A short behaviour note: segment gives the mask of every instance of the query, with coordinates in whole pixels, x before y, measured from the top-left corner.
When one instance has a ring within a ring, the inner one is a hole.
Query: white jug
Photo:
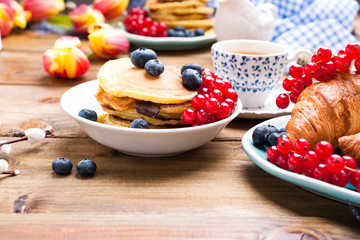
[[[215,27],[216,37],[218,41],[234,39],[246,39],[263,40],[268,41],[272,39],[274,32],[277,15],[277,7],[271,3],[267,3],[256,6],[248,0],[218,0],[219,6],[215,15],[216,20]]]

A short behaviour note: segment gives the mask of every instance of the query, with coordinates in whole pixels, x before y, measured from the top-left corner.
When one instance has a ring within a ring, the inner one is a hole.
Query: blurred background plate
[[[125,35],[129,39],[130,43],[135,45],[139,47],[144,47],[149,48],[154,50],[167,51],[186,50],[193,49],[201,47],[212,44],[212,43],[216,42],[216,38],[215,34],[211,34],[203,36],[193,37],[150,37],[133,34],[124,31]]]

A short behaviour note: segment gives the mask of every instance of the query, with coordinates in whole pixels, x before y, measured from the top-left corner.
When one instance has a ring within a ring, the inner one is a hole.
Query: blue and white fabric
[[[301,47],[316,50],[320,47],[326,47],[331,49],[335,52],[345,48],[348,43],[360,42],[353,34],[353,26],[356,15],[359,9],[359,3],[355,0],[249,0],[256,5],[267,3],[271,3],[278,7],[278,16],[274,35],[272,41],[290,46],[293,50]]]

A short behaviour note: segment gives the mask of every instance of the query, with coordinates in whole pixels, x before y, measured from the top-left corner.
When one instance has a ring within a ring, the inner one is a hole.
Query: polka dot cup
[[[212,62],[216,72],[220,74],[232,82],[234,88],[237,92],[242,103],[244,109],[252,109],[261,108],[269,95],[278,83],[284,71],[287,61],[287,56],[288,54],[287,47],[272,42],[253,40],[228,40],[224,41],[220,41],[212,45]]]

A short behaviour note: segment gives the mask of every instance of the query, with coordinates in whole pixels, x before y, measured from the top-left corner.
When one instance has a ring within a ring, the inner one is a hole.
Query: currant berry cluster
[[[231,115],[235,108],[238,99],[237,92],[233,89],[230,81],[226,79],[222,76],[216,73],[213,73],[209,68],[204,68],[202,71],[202,82],[197,95],[193,98],[191,102],[192,108],[189,108],[183,111],[182,116],[183,121],[187,124],[191,124],[193,126],[197,126],[218,121],[226,118]]]
[[[281,135],[278,139],[277,144],[268,148],[266,154],[268,161],[279,166],[280,168],[292,171],[299,174],[304,174],[307,176],[342,187],[344,187],[350,182],[360,193],[360,171],[356,169],[357,164],[354,158],[346,155],[342,156],[338,154],[334,154],[332,145],[329,142],[323,141],[318,142],[315,146],[314,151],[310,150],[310,145],[308,141],[302,138],[297,140],[293,144],[287,135]]]
[[[134,7],[129,11],[128,15],[124,20],[124,24],[127,32],[135,34],[144,36],[157,37],[166,37],[167,35],[167,26],[162,22],[153,21],[148,15],[146,10],[140,7]]]
[[[313,55],[310,62],[303,67],[298,64],[292,65],[289,69],[290,76],[284,79],[282,85],[284,89],[288,93],[281,93],[276,99],[276,105],[282,109],[287,108],[290,102],[296,103],[301,92],[307,87],[317,81],[322,82],[326,82],[333,78],[337,71],[348,71],[350,68],[353,61],[357,71],[360,71],[360,44],[352,43],[346,46],[345,50],[340,50],[337,55],[333,55],[332,51],[327,48],[319,48],[316,54]]]

